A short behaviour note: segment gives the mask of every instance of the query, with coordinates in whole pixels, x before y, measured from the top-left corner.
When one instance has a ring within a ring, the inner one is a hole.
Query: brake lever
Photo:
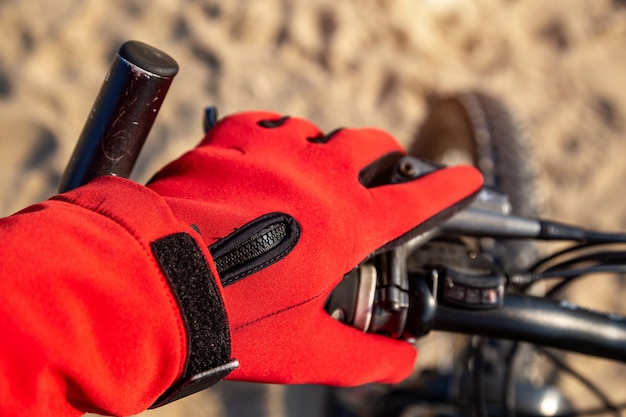
[[[435,300],[432,290],[426,286],[417,288],[409,280],[406,268],[406,261],[402,247],[378,255],[368,262],[351,271],[332,292],[325,305],[325,310],[334,318],[341,322],[364,332],[384,335],[396,339],[411,339],[415,337],[415,331],[424,331],[425,335],[430,329],[435,310]]]
[[[341,290],[333,292],[326,305],[327,312],[340,321],[366,332],[382,334],[395,338],[410,339],[424,335],[432,329],[437,301],[470,310],[482,310],[497,309],[502,306],[506,277],[487,268],[463,268],[457,270],[443,260],[438,264],[432,260],[422,263],[437,266],[429,269],[418,279],[408,279],[406,253],[413,253],[415,249],[438,236],[466,236],[517,239],[571,240],[580,241],[596,240],[613,242],[622,239],[626,239],[623,235],[592,232],[580,228],[543,220],[523,217],[510,214],[510,205],[506,196],[484,187],[473,202],[466,208],[438,226],[414,238],[402,246],[391,251],[378,255],[352,273],[340,284]],[[399,160],[392,169],[390,183],[400,183],[410,181],[434,171],[441,167],[407,156]],[[478,272],[469,273],[470,269]]]
[[[626,242],[626,235],[621,233],[605,233],[544,219],[525,217],[512,214],[506,196],[488,188],[483,188],[472,203],[467,207],[437,227],[437,233],[476,237],[486,237],[502,239],[521,239],[558,240],[582,242],[596,242],[601,243]],[[441,167],[407,156],[396,163],[392,177],[392,183],[398,183],[410,181],[436,170]]]

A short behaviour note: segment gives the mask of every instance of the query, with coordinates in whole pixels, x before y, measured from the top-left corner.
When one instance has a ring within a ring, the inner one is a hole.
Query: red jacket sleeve
[[[196,257],[210,257],[193,228],[178,221],[160,197],[144,187],[126,180],[107,177],[0,220],[0,416],[42,415],[73,416],[86,412],[120,415],[135,414],[151,406],[189,370],[190,346],[199,342],[190,337],[191,332],[179,290],[173,288],[166,260],[155,255],[155,243],[169,236],[184,236],[196,249]],[[214,312],[222,309],[219,284],[209,283],[214,288]],[[228,339],[224,315],[217,322],[224,339]],[[209,269],[202,280],[209,279],[214,268],[211,263],[206,263]],[[161,252],[167,258],[170,247],[161,245]],[[228,346],[219,355],[229,355]]]

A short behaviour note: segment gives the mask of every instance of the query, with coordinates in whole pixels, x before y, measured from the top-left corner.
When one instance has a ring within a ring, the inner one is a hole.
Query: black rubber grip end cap
[[[172,78],[177,74],[179,67],[176,61],[170,56],[164,52],[158,49],[139,41],[126,41],[120,48],[118,53],[120,57],[149,73],[164,78]]]

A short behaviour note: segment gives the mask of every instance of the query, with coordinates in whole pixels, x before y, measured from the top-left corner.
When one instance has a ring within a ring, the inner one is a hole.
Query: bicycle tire
[[[512,213],[524,216],[536,216],[540,210],[536,184],[537,175],[529,141],[516,117],[509,110],[506,104],[492,95],[476,91],[470,91],[443,97],[430,97],[429,102],[429,113],[409,146],[408,154],[423,159],[444,164],[468,163],[477,167],[483,174],[486,186],[507,195]],[[505,265],[505,269],[522,269],[530,265],[538,256],[537,248],[528,241],[504,242],[499,241],[492,244],[497,260]]]
[[[488,94],[471,91],[444,97],[433,97],[429,99],[429,112],[410,144],[408,151],[409,155],[439,164],[452,165],[462,163],[474,165],[482,172],[486,186],[507,195],[512,213],[525,216],[533,216],[538,213],[539,207],[535,184],[536,171],[532,162],[532,155],[528,140],[520,124],[502,101]],[[402,386],[389,390],[363,387],[367,394],[351,389],[332,389],[330,397],[334,416],[355,416],[402,415],[408,404],[393,401],[396,392],[402,392]],[[510,242],[480,239],[481,251],[490,252],[496,261],[508,269],[525,268],[537,259],[539,253],[531,241]],[[467,336],[451,334],[452,338],[440,334],[430,334],[429,339],[437,342],[437,353],[448,352],[442,356],[453,358],[452,363],[464,363],[471,343]],[[532,350],[524,349],[524,353],[516,357],[524,363],[533,363]],[[506,352],[510,343],[500,344],[499,350]],[[364,397],[369,399],[363,405]],[[439,407],[435,413],[442,411]]]
[[[474,165],[483,173],[485,186],[507,195],[510,212],[519,216],[534,217],[540,212],[540,202],[536,186],[537,172],[529,140],[520,122],[501,99],[480,91],[469,91],[447,96],[434,96],[429,98],[428,113],[410,144],[408,152],[411,156],[447,165],[462,163]],[[480,239],[479,244],[482,252],[490,254],[505,270],[524,270],[539,258],[539,250],[531,240],[514,241],[506,240]],[[532,367],[535,361],[534,348],[526,346],[515,355],[520,368]],[[490,348],[499,351],[501,355],[508,350],[510,343],[503,341]],[[543,376],[549,381],[555,377],[553,370],[544,369]],[[464,353],[472,355],[472,349],[468,343],[469,351]]]

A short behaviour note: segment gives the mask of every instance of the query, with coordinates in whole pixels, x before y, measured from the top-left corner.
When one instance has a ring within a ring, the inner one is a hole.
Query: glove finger
[[[412,372],[416,356],[416,350],[408,343],[374,335],[369,335],[337,322],[320,308],[313,311],[309,309],[293,309],[246,327],[233,330],[233,356],[240,361],[240,367],[230,375],[227,379],[287,384],[300,383],[311,383],[341,386],[352,386],[372,382],[394,383],[403,380]]]
[[[248,153],[260,150],[272,149],[271,154],[282,151],[292,153],[299,148],[303,148],[307,142],[305,138],[318,136],[321,130],[312,123],[304,119],[281,115],[277,113],[256,111],[239,113],[226,117],[218,122],[208,133],[200,143],[199,148],[207,145],[239,149]]]
[[[369,128],[359,129],[339,129],[327,134],[322,133],[318,127],[304,119],[285,116],[269,112],[247,112],[233,115],[222,119],[207,135],[200,144],[201,148],[209,145],[237,149],[245,153],[256,153],[260,151],[288,161],[293,154],[302,154],[303,159],[316,166],[322,162],[320,169],[328,166],[329,161],[341,161],[343,166],[347,166],[350,172],[358,172],[363,168],[386,154],[393,153],[404,155],[404,151],[392,136],[381,130]]]
[[[372,128],[363,128],[359,129],[344,129],[338,130],[326,136],[326,142],[322,144],[333,157],[349,165],[350,172],[360,172],[366,167],[375,162],[384,161],[386,155],[392,154],[396,154],[396,159],[406,154],[401,145],[390,135],[384,131]]]
[[[327,353],[328,361],[338,369],[347,362],[351,367],[350,372],[334,374],[333,379],[326,383],[333,385],[352,386],[373,382],[388,383],[398,383],[404,380],[412,373],[417,357],[417,351],[414,346],[405,341],[392,339],[388,337],[365,333],[341,323],[324,314],[324,317],[319,319],[324,322],[328,332],[325,337],[334,341],[342,340],[342,343],[331,343],[331,351]]]
[[[371,203],[376,205],[375,211],[379,216],[370,216],[368,224],[358,241],[366,245],[365,252],[370,253],[380,248],[381,243],[385,244],[384,249],[390,249],[435,226],[467,206],[482,187],[482,176],[478,170],[470,166],[455,166],[443,168],[406,183],[381,186],[370,189]]]

